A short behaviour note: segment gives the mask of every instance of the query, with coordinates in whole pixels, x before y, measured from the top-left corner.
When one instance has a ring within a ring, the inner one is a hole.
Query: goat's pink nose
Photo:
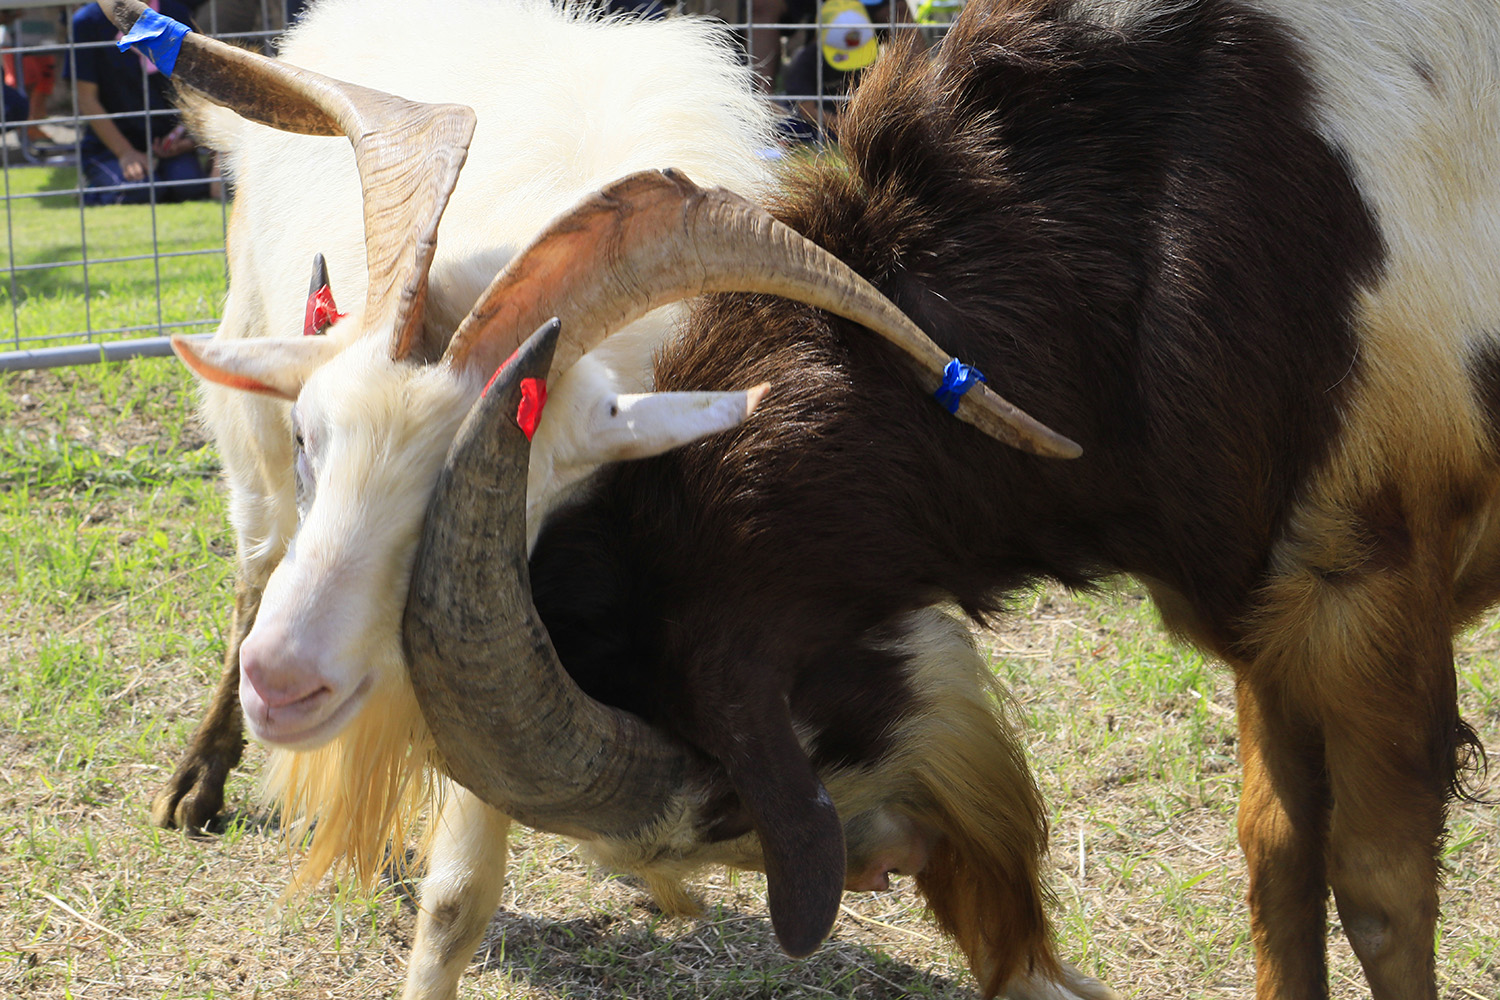
[[[314,664],[296,653],[294,649],[274,638],[267,640],[252,633],[241,645],[240,654],[241,679],[250,685],[255,694],[267,708],[275,709],[298,703],[329,688]]]

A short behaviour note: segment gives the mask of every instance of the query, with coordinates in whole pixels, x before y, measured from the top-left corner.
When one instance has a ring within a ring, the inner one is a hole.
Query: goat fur
[[[387,331],[365,329],[361,314],[366,277],[360,185],[347,139],[289,134],[251,123],[188,92],[182,96],[198,134],[219,150],[236,192],[228,242],[231,283],[217,339],[294,336],[300,331],[308,262],[323,252],[344,318],[327,331],[331,360],[296,378],[314,383],[300,403],[310,417],[357,429],[338,441],[352,474],[319,485],[330,515],[321,549],[311,530],[301,538],[305,562],[323,557],[315,592],[303,596],[369,625],[352,653],[381,678],[366,710],[339,741],[305,752],[274,749],[264,793],[281,804],[295,831],[317,826],[297,884],[310,885],[340,858],[368,882],[385,862],[388,839],[429,799],[425,731],[404,680],[397,629],[411,551],[436,464],[484,377],[392,363],[383,353]],[[281,57],[332,76],[415,99],[468,103],[480,118],[468,159],[440,228],[425,317],[430,340],[445,341],[505,262],[550,218],[582,195],[623,174],[662,164],[680,165],[702,179],[754,196],[770,178],[762,152],[773,145],[772,116],[718,28],[704,20],[603,21],[583,7],[558,7],[541,0],[448,0],[416,5],[396,0],[321,0],[282,41]],[[238,672],[239,645],[253,629],[266,585],[299,530],[289,409],[283,401],[205,381],[202,410],[223,458],[239,555],[236,622],[210,730],[228,730]],[[667,308],[613,337],[551,386],[551,410],[563,414],[599,397],[602,386],[622,393],[647,387],[649,360],[676,310]],[[159,822],[219,801],[196,785],[224,777],[191,755],[156,805]],[[569,455],[568,421],[554,419],[538,432],[538,448],[550,455]],[[341,544],[385,555],[384,563],[342,559]],[[229,742],[238,757],[238,725]]]
[[[822,729],[810,759],[883,760],[890,748],[838,741],[829,703],[860,720],[842,732],[866,735],[901,702],[867,677],[813,697],[805,649],[857,651],[871,629],[944,597],[980,619],[1003,610],[1006,593],[1041,576],[1079,587],[1122,572],[1148,585],[1171,630],[1231,663],[1238,680],[1245,779],[1239,831],[1248,859],[1259,998],[1324,995],[1327,889],[1376,997],[1432,999],[1438,858],[1447,803],[1480,750],[1457,709],[1451,637],[1500,595],[1500,9],[1478,0],[1101,2],[975,0],[932,59],[895,45],[865,78],[839,125],[843,159],[791,172],[777,197],[778,216],[858,269],[951,351],[984,369],[1001,393],[1084,447],[1076,463],[1044,463],[945,423],[889,354],[840,322],[787,302],[726,295],[699,305],[656,365],[657,388],[770,381],[767,407],[733,434],[605,473],[543,528],[532,562],[533,591],[563,660],[582,682],[716,756],[731,754],[736,706],[789,698],[795,724]],[[924,885],[939,919],[967,904]]]

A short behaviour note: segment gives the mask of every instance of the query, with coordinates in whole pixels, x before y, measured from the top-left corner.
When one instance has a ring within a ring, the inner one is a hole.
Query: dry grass
[[[219,834],[200,838],[160,832],[147,825],[147,802],[185,740],[215,677],[229,601],[229,544],[211,458],[191,420],[186,378],[168,361],[0,379],[0,982],[0,995],[44,998],[381,997],[398,993],[415,918],[407,886],[389,883],[371,896],[331,883],[284,912],[275,903],[294,866],[271,823],[255,807],[252,786],[263,756],[253,746],[230,788],[231,818]],[[1237,783],[1231,687],[1224,671],[1163,640],[1141,596],[1130,590],[1081,600],[1050,589],[1033,596],[993,642],[996,666],[1029,717],[1033,758],[1054,814],[1053,871],[1062,954],[1136,998],[1248,996],[1253,978],[1243,898],[1245,873],[1232,835]],[[697,885],[710,910],[702,921],[665,920],[629,882],[590,871],[561,840],[526,832],[514,838],[510,886],[462,995],[517,998],[973,997],[972,980],[923,916],[906,879],[889,893],[850,896],[833,940],[809,961],[787,961],[772,944],[759,876],[710,871]],[[1495,806],[1461,806],[1452,817],[1439,970],[1446,1000],[1500,998],[1500,839]],[[1464,710],[1491,747],[1500,747],[1500,624],[1492,622],[1463,642]],[[1334,997],[1368,997],[1354,960],[1332,925]]]

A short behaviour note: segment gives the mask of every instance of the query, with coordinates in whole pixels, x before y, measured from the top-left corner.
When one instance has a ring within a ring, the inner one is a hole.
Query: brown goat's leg
[[[1358,713],[1333,712],[1325,723],[1328,768],[1333,792],[1328,873],[1345,933],[1365,971],[1373,1000],[1432,1000],[1436,999],[1434,939],[1438,911],[1439,849],[1442,841],[1457,719],[1451,656],[1445,636],[1442,651],[1408,660],[1408,672],[1395,675],[1386,690],[1366,676]]]
[[[240,761],[243,749],[243,722],[239,700],[239,647],[252,627],[263,589],[245,582],[242,575],[236,586],[236,595],[229,642],[225,655],[223,671],[208,710],[198,726],[187,751],[181,758],[171,778],[161,788],[152,801],[151,819],[159,827],[199,830],[209,823],[222,809],[224,787],[228,774]]]
[[[908,619],[913,644],[907,677],[922,706],[908,717],[895,737],[892,757],[909,762],[910,773],[891,782],[887,795],[911,805],[911,828],[922,833],[924,863],[916,867],[916,881],[939,925],[963,949],[982,996],[1026,1000],[1109,1000],[1119,995],[1056,959],[1043,879],[1048,814],[1027,762],[1022,739],[1006,711],[1006,702],[994,698],[988,660],[977,652],[966,624],[931,608]],[[869,853],[857,837],[853,854],[863,857]]]
[[[1451,553],[1457,548],[1445,532],[1420,529],[1441,519],[1383,497],[1350,514],[1334,511],[1319,534],[1320,544],[1287,552],[1302,564],[1267,587],[1270,613],[1261,615],[1261,655],[1240,674],[1246,771],[1242,829],[1251,867],[1252,912],[1256,922],[1261,1000],[1326,996],[1326,982],[1312,983],[1311,948],[1321,953],[1325,926],[1309,912],[1284,912],[1273,904],[1289,895],[1288,881],[1317,889],[1318,912],[1323,911],[1323,881],[1332,888],[1346,935],[1363,966],[1373,1000],[1434,1000],[1438,862],[1446,804],[1463,730],[1457,713],[1456,684],[1452,662]],[[1303,851],[1276,850],[1281,829],[1265,800],[1268,785],[1294,830],[1298,822],[1289,796],[1310,780],[1326,786],[1326,812],[1309,812],[1300,823],[1321,841],[1321,861]],[[1288,965],[1288,956],[1309,966],[1305,972]],[[1287,725],[1291,714],[1306,725]]]
[[[449,1000],[456,996],[460,977],[471,960],[498,905],[503,888],[507,862],[510,819],[465,790],[454,786],[437,820],[428,872],[421,885],[417,927],[402,1000]]]
[[[1314,732],[1289,720],[1256,693],[1242,674],[1238,692],[1241,759],[1244,773],[1238,824],[1239,838],[1247,860],[1252,933],[1256,947],[1257,1000],[1323,1000],[1328,996],[1324,938],[1327,888],[1324,860],[1328,791],[1321,773],[1321,748]]]

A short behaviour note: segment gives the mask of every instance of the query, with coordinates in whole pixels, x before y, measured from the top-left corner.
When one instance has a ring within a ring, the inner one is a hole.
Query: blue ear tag
[[[934,393],[934,398],[951,414],[956,414],[961,398],[977,383],[986,381],[985,377],[976,369],[962,363],[955,357],[945,365],[942,383]]]
[[[191,30],[188,26],[148,8],[141,15],[129,31],[116,43],[122,52],[136,45],[164,73],[170,76],[174,68],[183,37]]]

